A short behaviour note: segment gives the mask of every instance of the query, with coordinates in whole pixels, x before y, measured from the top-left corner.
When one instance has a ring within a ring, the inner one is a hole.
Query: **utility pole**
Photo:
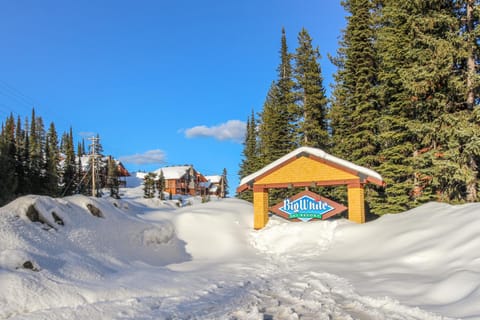
[[[90,156],[92,165],[91,164],[92,170],[92,196],[95,197],[97,196],[96,185],[96,160],[97,154],[96,155],[97,145],[99,138],[95,137],[92,137],[88,139],[92,142],[90,146],[91,150]]]

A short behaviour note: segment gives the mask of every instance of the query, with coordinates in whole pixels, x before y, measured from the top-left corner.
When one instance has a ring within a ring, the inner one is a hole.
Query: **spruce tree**
[[[22,122],[19,115],[17,121],[17,125],[15,131],[15,174],[17,178],[17,185],[15,190],[15,194],[18,195],[26,194],[26,190],[25,185],[27,184],[28,162],[28,137],[26,131],[22,127]]]
[[[278,75],[278,79],[276,83],[278,89],[274,91],[277,95],[274,100],[274,107],[279,116],[276,119],[276,128],[279,132],[278,138],[275,142],[275,147],[278,148],[278,153],[283,155],[291,151],[297,147],[296,130],[297,116],[298,112],[296,102],[296,96],[294,91],[295,83],[293,79],[292,56],[288,51],[285,28],[282,29],[280,56],[280,64],[277,69]]]
[[[154,173],[148,173],[144,178],[144,198],[150,199],[155,197],[155,180],[156,174]]]
[[[280,63],[277,69],[278,79],[272,83],[262,110],[259,117],[258,136],[259,150],[259,164],[260,168],[276,160],[297,147],[298,143],[296,137],[296,126],[298,119],[298,108],[295,102],[296,98],[294,90],[295,84],[293,80],[293,71],[291,63],[292,56],[288,51],[285,30],[282,29],[280,56]]]
[[[223,199],[224,198],[229,194],[228,187],[227,170],[225,167],[222,172],[222,176],[220,188],[220,195]]]
[[[14,199],[18,181],[15,172],[15,157],[16,153],[15,146],[15,124],[13,116],[12,114],[7,119],[5,127],[2,122],[2,130],[0,136],[0,206],[2,206],[13,199]]]
[[[397,9],[385,1],[379,23],[380,27],[377,33],[377,50],[380,62],[378,77],[379,81],[378,94],[381,107],[381,113],[378,119],[379,130],[378,141],[381,147],[379,154],[379,165],[377,169],[382,175],[387,184],[383,199],[377,199],[372,204],[375,213],[379,214],[399,212],[411,208],[411,196],[415,179],[413,167],[414,163],[413,155],[415,134],[408,125],[411,115],[409,106],[410,98],[408,93],[403,85],[402,80],[404,75],[400,69],[406,56],[411,40],[409,34],[411,29],[405,22],[410,19],[409,14],[404,10]]]
[[[463,61],[467,59],[464,48],[467,42],[461,38],[463,17],[459,16],[456,3],[450,1],[428,2],[384,1],[380,26],[378,30],[378,44],[381,66],[379,91],[383,102],[380,139],[383,149],[381,153],[382,164],[379,169],[386,179],[388,184],[386,202],[382,208],[391,212],[398,212],[427,201],[436,200],[451,202],[462,202],[468,198],[475,199],[476,180],[478,175],[476,159],[479,147],[477,130],[472,127],[471,113],[468,101],[468,72]]]
[[[107,162],[108,160],[107,166],[108,170],[107,171],[107,185],[106,185],[110,190],[110,196],[116,199],[120,199],[119,188],[119,175],[118,166],[115,160],[110,156],[109,156]]]
[[[47,194],[54,197],[59,195],[59,177],[60,155],[58,147],[58,138],[54,123],[51,121],[47,135],[46,139],[45,148],[45,155],[46,159],[45,166],[45,178],[44,187]]]
[[[240,179],[245,177],[259,169],[260,166],[258,154],[258,142],[256,126],[256,121],[254,112],[252,109],[251,116],[247,120],[246,127],[246,131],[243,144],[243,158],[240,164],[239,175]],[[239,194],[238,193],[238,197],[244,200],[251,201],[253,200],[253,196],[251,191],[246,191]]]
[[[349,0],[342,3],[346,10],[350,14],[339,52],[339,56],[334,61],[339,70],[336,75],[336,83],[332,108],[332,128],[335,154],[359,164],[371,168],[377,165],[376,155],[378,148],[376,140],[378,113],[378,106],[375,89],[377,83],[376,54],[374,46],[375,37],[373,9],[369,0]]]
[[[64,148],[65,156],[63,172],[62,179],[62,195],[69,195],[74,194],[77,187],[76,179],[76,175],[77,167],[74,149],[73,140],[73,131],[71,127],[70,128],[69,133],[64,133],[62,141]]]
[[[39,194],[44,194],[42,182],[44,173],[41,169],[45,168],[44,159],[45,159],[44,152],[45,134],[44,129],[43,122],[42,118],[35,115],[35,111],[36,110],[32,109],[32,115],[30,124],[29,141],[29,158],[30,160],[28,170],[28,178],[30,182],[31,188],[30,193]]]
[[[299,139],[298,144],[308,146],[325,149],[329,146],[329,137],[327,129],[327,121],[326,117],[327,109],[327,102],[320,65],[318,62],[320,55],[318,48],[313,48],[312,44],[312,40],[306,29],[303,28],[298,36],[298,46],[294,57],[295,61],[295,67],[294,74],[297,81],[297,96],[299,108],[297,110],[300,121],[297,127]]]
[[[332,138],[333,145],[331,152],[337,156],[341,157],[363,166],[374,169],[380,164],[378,154],[380,147],[378,139],[380,106],[377,95],[378,76],[375,27],[376,10],[370,0],[349,0],[341,3],[350,15],[347,19],[347,26],[344,32],[337,55],[332,61],[338,68],[335,77],[336,82],[333,93],[332,108],[330,113]],[[366,201],[375,204],[379,190],[369,185],[366,190]],[[340,199],[347,198],[343,191],[333,196]],[[372,205],[371,212],[377,212],[379,207]]]
[[[279,87],[274,83],[272,83],[262,110],[259,115],[258,138],[258,155],[259,153],[258,161],[260,168],[278,159],[290,151],[290,148],[286,149],[285,146],[287,131],[289,131],[287,123],[288,122],[283,115],[286,112],[280,112],[281,107],[279,107]]]
[[[255,115],[252,109],[252,113],[250,117],[248,117],[246,125],[246,131],[243,144],[243,158],[241,164],[240,163],[239,177],[242,178],[254,172],[258,169],[258,158],[257,151],[258,153],[257,139],[256,124]]]
[[[165,194],[164,196],[165,186],[165,178],[162,170],[161,169],[157,183],[158,195],[159,199],[164,200],[165,200]]]

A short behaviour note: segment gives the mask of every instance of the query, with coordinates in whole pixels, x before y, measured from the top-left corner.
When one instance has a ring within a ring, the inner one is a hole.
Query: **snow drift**
[[[123,200],[77,196],[58,199],[36,196],[23,197],[0,209],[0,318],[5,319],[120,319],[182,319],[186,318],[217,319],[440,319],[449,318],[480,319],[480,239],[477,234],[480,229],[480,204],[453,206],[437,203],[431,203],[401,214],[384,216],[370,223],[358,225],[342,219],[304,223],[290,223],[274,216],[262,231],[252,231],[252,205],[238,199],[216,199],[204,204],[194,197],[184,202],[186,206],[178,208],[175,201],[142,198],[139,187],[122,190]]]

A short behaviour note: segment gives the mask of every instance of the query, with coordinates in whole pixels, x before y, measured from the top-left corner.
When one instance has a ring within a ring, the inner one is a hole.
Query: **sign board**
[[[297,221],[308,221],[314,219],[319,219],[324,220],[337,214],[341,213],[348,209],[343,205],[335,202],[310,191],[304,191],[292,197],[285,200],[270,208],[272,212],[286,219]]]

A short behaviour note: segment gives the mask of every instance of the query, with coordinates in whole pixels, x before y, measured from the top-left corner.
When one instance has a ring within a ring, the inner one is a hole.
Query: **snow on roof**
[[[220,175],[213,175],[209,176],[205,176],[206,179],[212,183],[220,183],[222,178],[222,176]]]
[[[260,170],[249,175],[240,180],[240,185],[243,185],[251,181],[283,163],[292,158],[302,153],[307,153],[314,156],[336,164],[340,166],[357,172],[362,173],[370,177],[383,181],[383,179],[380,174],[372,170],[355,164],[351,162],[334,156],[329,154],[322,150],[317,148],[307,147],[300,147],[271,163]]]
[[[208,182],[200,182],[199,185],[200,187],[205,188],[210,188],[212,184],[210,181],[206,181]]]
[[[179,179],[183,177],[188,171],[193,166],[169,166],[171,167],[166,167],[160,168],[154,171],[157,175],[160,175],[161,170],[162,171],[165,179],[169,180],[172,179]]]

